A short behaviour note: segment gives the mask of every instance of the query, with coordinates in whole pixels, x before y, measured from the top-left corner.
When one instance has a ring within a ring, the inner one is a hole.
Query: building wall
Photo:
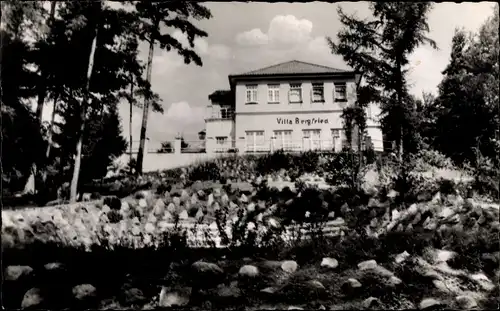
[[[356,99],[355,85],[354,80],[338,79],[339,80],[317,81],[324,83],[324,91],[325,103],[314,103],[311,101],[312,91],[312,80],[295,81],[294,79],[293,83],[302,83],[302,104],[290,104],[288,101],[288,94],[290,90],[290,81],[267,81],[265,80],[257,82],[239,82],[235,85],[236,90],[235,94],[236,98],[236,113],[267,112],[299,112],[324,110],[322,111],[341,110],[350,104],[354,103]],[[333,93],[334,95],[334,82],[346,82],[347,90],[347,102],[334,102]],[[257,104],[246,104],[246,84],[257,84]],[[277,84],[280,83],[279,103],[268,103],[268,84]]]
[[[206,120],[206,148],[207,152],[214,152],[218,148],[230,148],[234,147],[235,127],[235,122],[232,120],[212,119],[214,120]],[[223,145],[217,144],[217,137],[227,137],[227,142]]]

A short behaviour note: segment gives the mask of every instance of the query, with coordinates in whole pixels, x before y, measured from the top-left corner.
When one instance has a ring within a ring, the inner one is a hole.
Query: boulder
[[[294,273],[298,268],[298,263],[292,260],[286,260],[288,261],[283,261],[281,265],[281,269],[284,271],[288,273]]]
[[[337,260],[333,258],[326,257],[324,258],[323,258],[321,263],[321,267],[325,267],[327,268],[334,269],[338,267],[338,262]]]
[[[162,199],[158,199],[155,204],[153,211],[153,213],[155,216],[159,216],[164,214],[165,210],[165,204],[163,200]]]
[[[159,297],[158,307],[179,307],[186,306],[189,302],[191,294],[192,288],[184,288],[175,290],[171,290],[167,287],[162,287]]]
[[[432,298],[424,298],[420,303],[419,305],[419,309],[422,310],[428,310],[434,308],[442,307],[443,305],[444,304],[440,301],[436,299]]]
[[[366,261],[365,261],[358,263],[358,269],[362,271],[367,270],[369,270],[377,268],[378,266],[377,262],[374,260],[368,260]]]
[[[132,305],[144,303],[147,299],[141,289],[131,287],[133,288],[124,288],[120,298],[121,298],[122,302],[127,305]]]
[[[377,308],[381,307],[381,303],[379,299],[374,297],[370,297],[363,300],[362,305],[363,308],[366,309],[370,309]]]
[[[407,251],[405,251],[399,254],[395,257],[395,261],[397,264],[401,264],[402,263],[408,259],[410,255]]]
[[[259,275],[259,270],[256,266],[250,265],[245,265],[241,267],[239,271],[239,276],[244,277],[251,277],[251,278],[255,277]]]
[[[96,297],[97,291],[95,287],[93,285],[89,284],[82,284],[74,287],[73,286],[72,292],[75,299],[79,301],[91,299]]]
[[[353,278],[348,278],[341,286],[341,288],[344,294],[349,295],[350,295],[358,291],[359,291],[362,286],[362,284],[357,280]]]
[[[22,309],[31,308],[40,308],[43,304],[45,300],[42,291],[38,288],[31,288],[31,289],[27,291],[24,295],[21,303],[21,307]]]
[[[4,276],[5,281],[16,281],[22,278],[24,278],[28,277],[32,275],[34,270],[29,266],[24,266],[18,265],[16,266],[9,266],[5,269]]]
[[[477,301],[472,297],[469,295],[460,295],[455,298],[455,300],[456,302],[459,307],[464,310],[470,310],[475,308],[478,307]]]
[[[216,264],[202,261],[197,261],[191,265],[191,273],[192,278],[191,279],[192,283],[201,287],[212,287],[222,283],[225,277],[224,271]]]

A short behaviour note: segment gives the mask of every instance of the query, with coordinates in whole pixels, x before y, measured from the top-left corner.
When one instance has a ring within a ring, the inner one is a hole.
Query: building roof
[[[241,74],[233,75],[234,76],[258,76],[281,75],[308,74],[348,73],[352,71],[343,70],[326,66],[309,63],[296,60],[290,61],[278,64],[255,70]]]

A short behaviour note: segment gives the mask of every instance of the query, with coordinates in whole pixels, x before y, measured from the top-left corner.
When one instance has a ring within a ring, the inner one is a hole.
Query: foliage
[[[497,166],[493,160],[487,157],[483,156],[481,152],[476,148],[476,158],[473,164],[468,164],[466,165],[472,173],[474,180],[471,186],[478,193],[483,195],[487,195],[496,200],[500,197],[500,186],[499,182],[500,178],[500,167]]]
[[[168,141],[166,141],[161,143],[161,148],[156,152],[161,153],[172,153],[173,151],[172,143]]]
[[[411,131],[411,111],[409,101],[407,81],[406,77],[408,73],[409,56],[420,44],[427,43],[434,47],[436,43],[425,36],[429,29],[426,16],[432,6],[430,3],[400,2],[383,3],[375,2],[370,5],[374,20],[361,20],[354,16],[347,16],[340,7],[338,13],[343,27],[338,34],[338,44],[328,37],[329,44],[333,52],[342,55],[347,64],[362,74],[366,84],[358,89],[359,107],[363,107],[370,102],[382,103],[382,123],[385,134],[401,146],[405,138]]]
[[[499,65],[498,61],[500,49],[498,27],[499,20],[497,3],[494,14],[481,27],[477,33],[469,34],[462,30],[457,29],[453,38],[450,63],[443,72],[444,77],[439,86],[439,95],[426,113],[429,123],[434,124],[427,132],[428,139],[432,147],[442,152],[458,164],[468,161],[475,161],[475,149],[478,148],[483,155],[494,159],[498,154],[495,148],[495,141],[498,141],[499,114],[498,110],[499,102]]]
[[[215,181],[220,179],[221,177],[220,171],[216,163],[212,162],[206,162],[196,166],[190,171],[189,175],[189,179],[193,181],[201,181],[210,180]]]

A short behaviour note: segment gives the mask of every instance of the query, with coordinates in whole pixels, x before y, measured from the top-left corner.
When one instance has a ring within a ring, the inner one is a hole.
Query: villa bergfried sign
[[[289,125],[298,124],[307,125],[309,126],[313,124],[327,124],[329,123],[328,119],[317,118],[303,119],[296,117],[295,119],[277,118],[277,123],[281,125]]]

